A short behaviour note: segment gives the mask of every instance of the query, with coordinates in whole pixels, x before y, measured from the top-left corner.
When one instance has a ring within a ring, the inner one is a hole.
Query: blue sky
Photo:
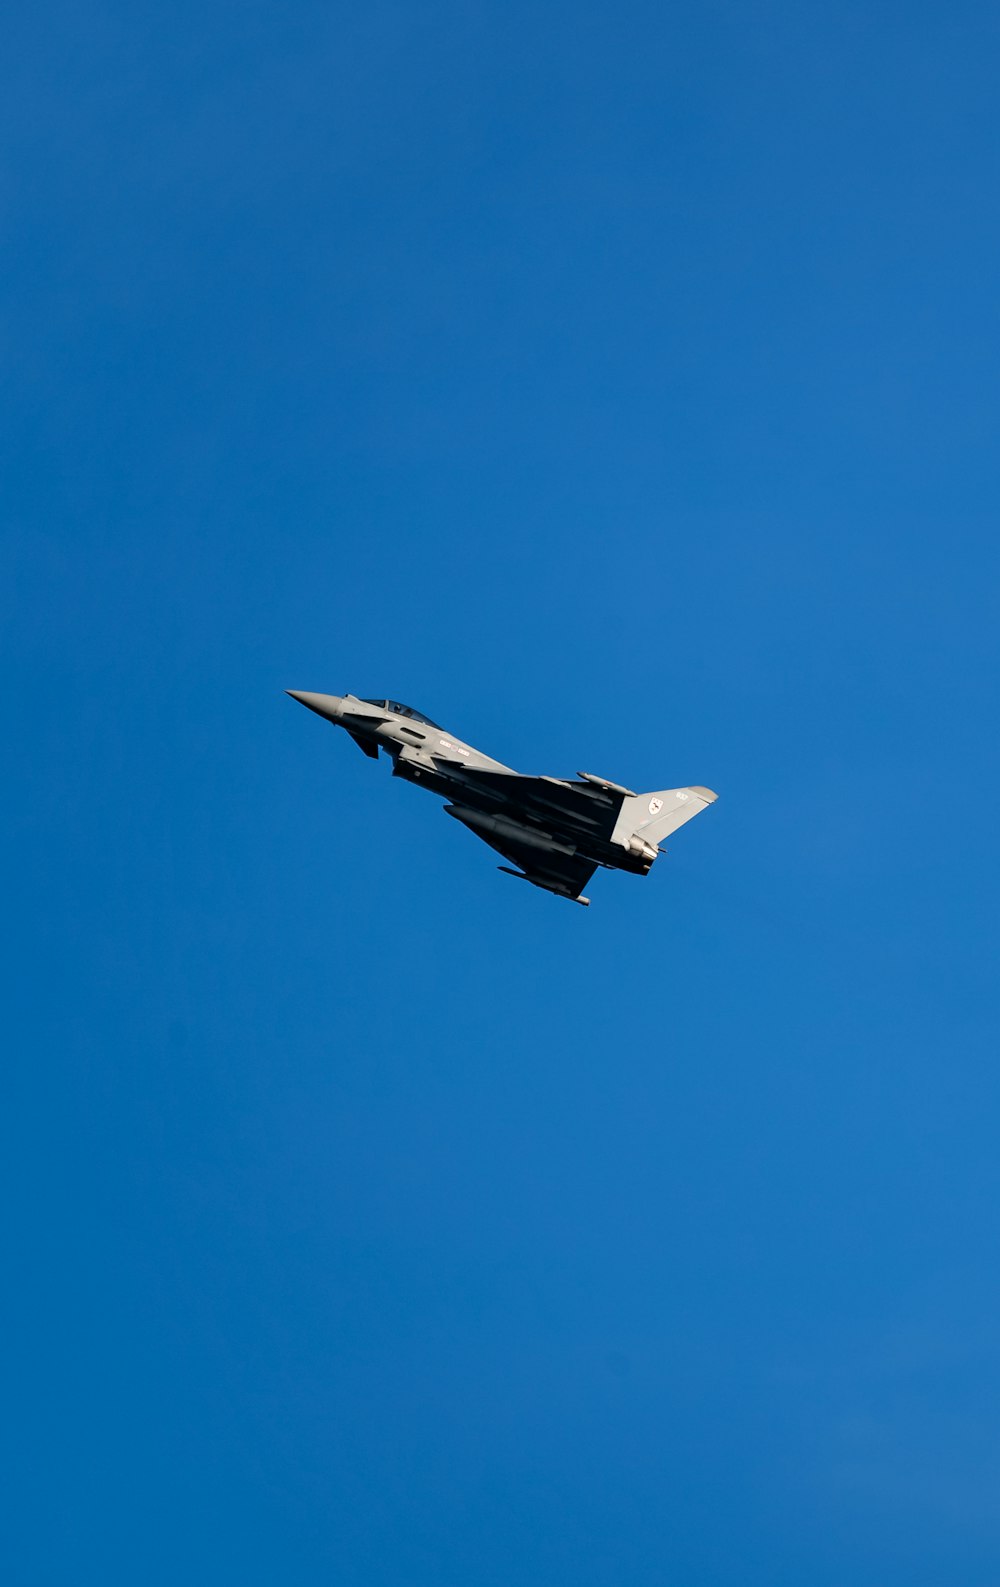
[[[986,4],[401,5],[57,3],[9,16],[0,112],[4,133],[3,644],[7,903],[5,1580],[15,1585],[333,1582],[340,1587],[797,1587],[994,1586],[1000,1575],[997,789],[998,15]],[[639,789],[705,782],[721,796],[646,880],[599,874],[589,912],[509,882],[487,849],[285,697],[284,688],[398,696],[523,771],[594,770]]]

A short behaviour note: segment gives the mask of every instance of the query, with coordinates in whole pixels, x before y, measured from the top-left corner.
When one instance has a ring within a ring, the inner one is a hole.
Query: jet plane
[[[646,876],[662,850],[664,839],[715,801],[718,795],[706,787],[692,786],[639,794],[605,778],[581,771],[577,780],[520,774],[457,738],[421,713],[397,701],[287,690],[291,697],[333,725],[342,726],[364,754],[376,760],[380,749],[393,760],[392,774],[448,799],[444,809],[509,862],[498,869],[556,895],[586,906],[590,901],[581,891],[599,866]]]

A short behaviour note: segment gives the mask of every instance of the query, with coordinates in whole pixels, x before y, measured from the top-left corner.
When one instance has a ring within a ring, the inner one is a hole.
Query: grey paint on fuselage
[[[522,775],[455,736],[412,708],[388,699],[367,699],[288,690],[290,696],[326,720],[344,729],[364,753],[376,759],[380,748],[393,759],[393,774],[450,800],[445,810],[519,868],[499,867],[550,892],[586,905],[581,889],[598,866],[646,875],[660,852],[662,839],[713,802],[717,795],[700,785],[640,794],[587,772],[575,780]]]

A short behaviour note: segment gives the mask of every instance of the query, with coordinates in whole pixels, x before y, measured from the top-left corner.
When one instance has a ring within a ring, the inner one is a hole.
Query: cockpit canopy
[[[396,701],[384,699],[371,699],[365,698],[361,703],[366,703],[388,712],[408,718],[423,724],[440,730],[441,726],[413,708]]]

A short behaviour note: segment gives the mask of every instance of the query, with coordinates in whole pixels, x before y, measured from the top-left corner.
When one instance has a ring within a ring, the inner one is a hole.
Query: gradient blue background
[[[997,960],[999,14],[987,4],[230,4],[144,6],[83,0],[8,11],[3,71],[5,278],[3,620],[7,968],[3,1580],[15,1587],[330,1583],[345,1587],[879,1587],[1000,1581],[1000,1189]],[[598,874],[585,912],[497,875],[492,853],[281,693],[285,687],[399,696],[524,771],[595,770],[640,789],[703,781],[721,794],[648,880]]]

